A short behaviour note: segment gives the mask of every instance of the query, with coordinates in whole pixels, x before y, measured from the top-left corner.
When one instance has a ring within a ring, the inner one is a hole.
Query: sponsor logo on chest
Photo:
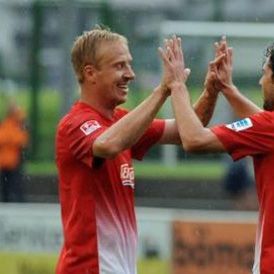
[[[121,181],[124,186],[128,186],[134,189],[134,168],[130,166],[126,163],[127,164],[122,164],[120,168],[120,175]]]

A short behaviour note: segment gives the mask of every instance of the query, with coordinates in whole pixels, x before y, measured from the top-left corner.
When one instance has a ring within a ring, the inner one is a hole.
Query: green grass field
[[[206,162],[186,161],[180,162],[177,166],[171,167],[165,166],[158,162],[142,161],[144,162],[135,162],[134,166],[135,168],[135,173],[136,177],[157,178],[162,179],[166,178],[173,179],[186,179],[190,178],[195,179],[204,179],[204,178],[216,180],[221,178],[224,174],[225,170],[224,164],[220,161],[210,161]],[[29,175],[46,175],[50,174],[55,175],[57,172],[56,167],[54,162],[40,162],[34,163],[29,161],[26,165],[26,173]]]
[[[56,265],[57,259],[57,255],[49,254],[24,253],[8,252],[0,252],[1,271],[0,272],[4,274],[53,274]],[[148,260],[142,259],[138,261],[138,274],[166,274],[170,273],[169,268],[169,262],[162,260],[154,259]]]

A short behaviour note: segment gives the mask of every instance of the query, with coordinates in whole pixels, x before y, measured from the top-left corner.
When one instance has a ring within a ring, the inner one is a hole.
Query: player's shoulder
[[[58,125],[58,131],[60,131],[66,128],[78,126],[89,120],[100,120],[100,115],[94,110],[86,104],[80,102],[76,102],[71,108],[67,114],[62,118],[61,119]]]
[[[257,129],[264,127],[262,128],[268,127],[266,128],[272,127],[270,128],[274,127],[274,112],[270,111],[260,111],[250,116],[234,122],[230,125],[226,127],[230,128],[232,125],[232,129],[238,129],[235,131],[238,131],[250,128],[255,128],[253,127],[259,128]]]
[[[272,124],[274,127],[274,111],[263,111],[259,112],[255,114],[250,117],[253,121],[259,123],[263,123]]]

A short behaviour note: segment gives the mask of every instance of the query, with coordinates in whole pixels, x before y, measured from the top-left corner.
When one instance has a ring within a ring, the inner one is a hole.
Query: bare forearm
[[[206,126],[210,120],[213,114],[214,108],[216,104],[218,94],[217,92],[209,91],[205,88],[203,92],[197,101],[193,106],[194,110],[196,114],[194,119],[199,119],[204,126]],[[161,139],[160,138],[159,143],[164,144],[181,144],[181,138],[178,129],[176,121],[173,119],[169,119],[171,120],[165,120],[165,129]],[[189,97],[187,92],[187,99],[189,102]],[[192,108],[191,111],[193,112]],[[198,118],[196,116],[197,114]],[[190,106],[190,101],[189,104]]]
[[[131,147],[142,136],[145,131],[149,126],[164,102],[166,97],[158,86],[154,91],[148,98],[132,111],[125,116],[99,136],[96,140],[96,145],[92,147],[94,151],[97,156],[107,156],[104,147],[110,147],[112,152],[111,152],[109,156],[113,156],[111,154],[115,154],[120,152]],[[98,147],[96,152],[96,147],[98,143]]]
[[[205,88],[203,92],[197,101],[193,106],[196,113],[203,125],[206,126],[209,122],[213,114],[217,100],[218,96],[218,94],[217,92],[213,92],[206,89]]]
[[[223,93],[226,98],[233,109],[235,113],[239,118],[243,118],[259,112],[263,110],[259,108],[259,107],[239,92],[239,91],[236,86],[232,86],[225,89],[224,89]]]
[[[209,128],[204,128],[201,122],[193,110],[189,101],[188,94],[186,86],[182,86],[180,89],[172,91],[172,102],[175,115],[177,121],[178,127],[184,150],[186,151],[198,153],[201,152],[224,152],[225,150],[222,144],[212,132]]]
[[[201,131],[203,130],[203,126],[201,122],[193,110],[190,101],[186,86],[182,85],[175,89],[178,89],[172,91],[172,94],[171,98],[174,112],[177,123],[179,133],[184,146],[188,144],[189,142],[193,141],[193,137],[200,136]]]

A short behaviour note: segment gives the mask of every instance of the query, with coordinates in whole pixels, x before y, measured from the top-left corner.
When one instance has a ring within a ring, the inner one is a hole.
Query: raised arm
[[[216,78],[215,69],[216,66],[219,66],[222,60],[223,59],[219,58],[215,52],[215,60],[214,60],[209,63],[207,72],[204,84],[204,89],[202,93],[194,105],[194,110],[202,123],[205,127],[208,124],[213,114],[216,104],[219,92],[221,90],[221,86],[218,83],[218,79]]]
[[[175,116],[177,123],[180,136],[182,142],[185,150],[198,152],[201,151],[225,151],[224,147],[217,138],[211,131],[210,129],[204,128],[201,122],[198,118],[193,109],[191,105],[189,96],[185,82],[185,76],[180,72],[185,70],[185,67],[183,59],[183,53],[181,47],[180,39],[176,38],[173,42],[177,43],[173,53],[169,50],[162,50],[162,55],[166,66],[170,66],[172,70],[177,71],[173,74],[176,74],[176,81],[173,81],[170,86],[172,103],[174,111]],[[222,59],[223,55],[218,58]],[[177,63],[177,66],[173,65]]]
[[[93,155],[104,158],[112,158],[122,151],[129,148],[134,144],[135,144],[149,126],[162,105],[165,101],[168,95],[164,90],[162,86],[158,86],[149,97],[138,106],[105,131],[97,138],[93,144]]]
[[[218,82],[215,72],[215,67],[220,65],[221,59],[218,55],[217,50],[215,53],[215,59],[209,63],[207,73],[205,79],[203,92],[193,106],[195,112],[202,123],[205,127],[208,124],[213,114],[218,96],[221,87]],[[165,121],[166,123],[164,132],[161,139],[160,139],[159,143],[166,144],[181,144],[181,141],[175,119],[169,119]],[[169,47],[174,50],[174,46],[173,39],[169,39],[165,44],[165,48]],[[186,80],[187,80],[190,70],[184,70]]]
[[[233,109],[235,113],[239,118],[243,118],[247,117],[251,115],[262,111],[262,109],[260,108],[254,103],[242,94],[240,92],[236,86],[232,85],[227,87],[223,88],[222,92]]]
[[[224,36],[220,42],[215,44],[218,54],[224,53],[225,57],[222,62],[220,66],[217,67],[216,73],[222,87],[222,92],[238,117],[243,118],[259,112],[263,110],[253,103],[253,102],[243,95],[240,92],[237,88],[233,83],[232,77],[233,59],[233,49],[228,46]]]
[[[218,96],[218,92],[213,92],[205,87],[202,93],[198,99],[193,106],[195,112],[203,125],[206,126],[209,122],[213,114],[216,104]]]
[[[176,77],[175,73],[166,63],[161,54],[163,62],[163,73],[161,85],[155,89],[149,97],[133,110],[101,134],[95,141],[93,145],[93,154],[98,157],[109,158],[115,157],[119,153],[135,144],[149,126],[155,117],[160,108],[170,94],[170,90],[169,87]],[[180,73],[184,74],[186,78],[187,72],[181,71]],[[169,127],[169,123],[167,123],[166,129]]]
[[[226,151],[222,144],[217,138],[213,132],[209,129],[204,127],[199,119],[195,113],[190,103],[190,100],[187,88],[183,82],[172,88],[171,95],[173,108],[177,123],[183,148],[185,151],[194,152],[221,152]]]

